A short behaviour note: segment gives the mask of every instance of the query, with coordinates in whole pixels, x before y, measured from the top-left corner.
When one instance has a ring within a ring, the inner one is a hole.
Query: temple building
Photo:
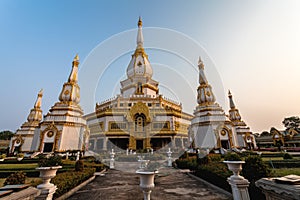
[[[230,108],[229,115],[226,115],[221,106],[217,103],[211,86],[208,82],[205,75],[204,70],[204,65],[201,59],[199,58],[198,66],[199,68],[199,86],[197,90],[198,94],[197,100],[198,104],[194,112],[194,117],[192,120],[190,129],[189,133],[190,137],[190,140],[194,141],[194,147],[199,148],[216,149],[221,148],[225,149],[238,148],[250,148],[248,149],[256,148],[255,137],[247,126],[245,122],[241,120],[241,117],[238,110],[235,105],[230,90],[228,95]]]
[[[136,150],[141,149],[152,149],[156,150],[166,146],[177,148],[184,148],[188,143],[188,129],[192,116],[183,112],[181,104],[166,98],[159,94],[158,82],[152,79],[153,70],[143,46],[142,22],[140,18],[138,24],[137,45],[127,68],[127,78],[121,82],[120,94],[113,98],[96,105],[95,112],[86,115],[87,123],[90,130],[90,143],[89,150],[98,152],[104,150],[115,148]]]
[[[17,130],[15,135],[11,138],[10,143],[10,152],[28,152],[31,150],[31,146],[35,130],[36,131],[37,130],[42,119],[42,113],[41,106],[42,102],[43,90],[39,90],[41,91],[38,94],[37,99],[34,105],[34,108],[31,109],[26,122],[22,124],[22,126]]]
[[[78,83],[78,72],[79,58],[77,54],[72,63],[72,69],[67,82],[63,85],[58,101],[51,108],[47,114],[42,117],[41,102],[43,91],[39,92],[36,102],[27,119],[10,142],[10,152],[61,152],[74,150],[79,151],[91,150],[97,152],[109,150],[113,148],[137,150],[148,149],[158,150],[164,147],[172,147],[172,149],[183,149],[189,146],[193,142],[195,148],[222,148],[226,149],[237,148],[256,148],[255,137],[242,119],[234,103],[232,93],[228,94],[230,107],[229,114],[225,114],[221,106],[217,103],[211,86],[205,76],[203,63],[200,58],[198,63],[199,71],[199,83],[197,100],[198,104],[193,115],[183,112],[182,104],[169,99],[159,93],[159,82],[153,79],[153,69],[144,48],[144,40],[142,30],[142,22],[139,18],[138,25],[136,47],[126,70],[127,78],[120,82],[120,95],[95,105],[95,112],[85,115],[80,105],[80,89]]]
[[[42,91],[38,94],[38,98],[28,117],[28,121],[24,123],[11,140],[10,152],[20,151],[21,152],[61,152],[74,150],[81,151],[85,151],[89,136],[89,131],[86,124],[86,121],[83,117],[83,111],[79,104],[80,98],[80,88],[78,84],[78,72],[79,58],[77,54],[72,63],[72,69],[67,82],[63,86],[62,90],[59,96],[59,102],[52,106],[48,113],[42,117],[41,103]]]

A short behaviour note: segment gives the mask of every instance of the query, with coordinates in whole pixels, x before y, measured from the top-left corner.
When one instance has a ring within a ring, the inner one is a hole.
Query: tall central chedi
[[[121,82],[120,94],[113,98],[96,104],[95,112],[90,114],[86,115],[88,125],[91,132],[89,149],[98,152],[117,148],[134,150],[143,149],[151,149],[158,150],[164,147],[183,148],[188,144],[188,128],[192,116],[186,113],[182,112],[182,104],[168,99],[159,94],[159,83],[152,79],[153,69],[150,63],[144,47],[144,40],[142,30],[142,21],[139,17],[138,24],[136,46],[126,70],[127,78]]]
[[[79,58],[77,54],[72,63],[72,69],[67,82],[63,86],[63,87],[59,96],[59,102],[55,103],[44,117],[43,121],[41,122],[39,131],[35,134],[32,146],[32,151],[49,152],[57,152],[73,150],[85,151],[85,146],[89,136],[89,132],[86,125],[86,121],[83,117],[83,111],[79,104],[80,100],[80,88],[78,84],[78,72]]]

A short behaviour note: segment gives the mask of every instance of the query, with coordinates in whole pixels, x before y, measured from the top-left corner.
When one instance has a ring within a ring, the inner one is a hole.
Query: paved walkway
[[[128,170],[109,170],[102,176],[98,176],[90,183],[74,194],[67,200],[143,200],[143,194],[139,186],[139,176],[134,173],[135,169],[131,166],[122,164],[123,168]],[[182,171],[171,168],[161,168],[159,174],[155,178],[155,187],[152,191],[151,196],[151,200],[186,200],[184,199],[190,200],[194,199],[201,200],[219,200],[228,199],[228,197],[210,188],[198,181],[190,177]]]

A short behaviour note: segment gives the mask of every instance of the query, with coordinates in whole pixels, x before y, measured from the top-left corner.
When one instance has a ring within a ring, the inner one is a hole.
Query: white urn
[[[139,174],[140,178],[140,186],[143,192],[144,196],[144,200],[150,200],[150,195],[155,185],[154,182],[155,173],[156,174],[159,172],[157,171],[153,171],[137,170],[136,173]]]
[[[40,176],[38,176],[42,179],[43,183],[37,186],[38,189],[43,189],[50,188],[54,187],[54,184],[50,183],[51,179],[55,177],[58,169],[62,168],[62,166],[54,166],[50,167],[39,167],[35,169],[40,172]]]
[[[222,161],[227,164],[229,170],[233,172],[233,175],[229,178],[236,179],[243,179],[245,178],[239,175],[242,169],[242,164],[246,163],[244,162],[246,161]]]

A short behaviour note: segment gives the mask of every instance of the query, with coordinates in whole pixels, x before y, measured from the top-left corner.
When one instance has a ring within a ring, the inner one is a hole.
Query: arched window
[[[135,117],[135,131],[140,132],[144,131],[145,121],[145,115],[143,114],[136,114]]]

